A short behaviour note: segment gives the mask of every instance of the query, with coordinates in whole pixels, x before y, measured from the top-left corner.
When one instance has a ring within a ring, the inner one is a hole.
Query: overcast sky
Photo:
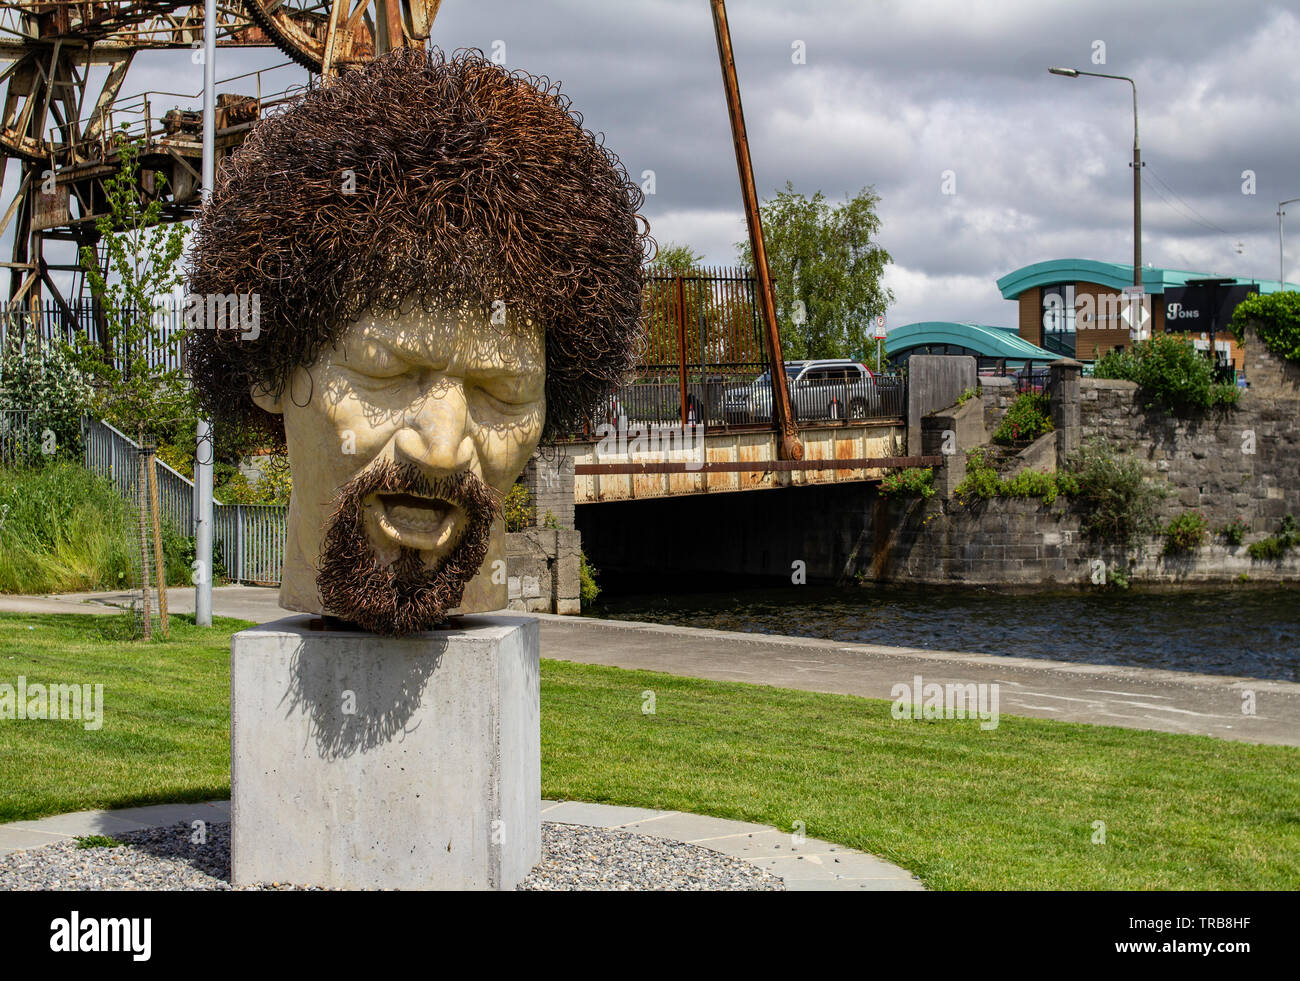
[[[802,193],[822,191],[834,201],[872,184],[882,200],[880,243],[894,259],[885,279],[895,294],[889,325],[946,318],[1012,326],[1017,311],[996,291],[996,278],[1030,262],[1074,256],[1129,263],[1132,255],[1131,98],[1127,82],[1050,76],[1052,64],[1130,76],[1137,80],[1145,175],[1143,191],[1144,261],[1160,266],[1271,279],[1278,277],[1277,202],[1300,194],[1300,16],[1280,2],[1053,0],[732,0],[728,9],[760,198],[768,198],[788,180]],[[600,131],[634,176],[655,172],[646,212],[659,243],[688,243],[714,264],[732,264],[745,229],[708,0],[444,0],[433,35],[442,47],[503,50],[507,65],[561,80],[591,129]],[[200,90],[202,69],[185,52],[137,56],[125,92]],[[285,61],[274,49],[220,50],[218,77]],[[1292,206],[1287,278],[1300,278],[1300,202]],[[943,194],[944,171],[953,171],[956,194]],[[285,84],[305,77],[294,67],[278,73]],[[1243,193],[1243,171],[1254,172],[1254,194]],[[794,63],[798,41],[807,63]]]

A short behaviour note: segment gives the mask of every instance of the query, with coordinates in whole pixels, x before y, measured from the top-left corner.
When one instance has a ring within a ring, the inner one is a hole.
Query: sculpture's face
[[[368,311],[311,365],[299,368],[278,400],[255,392],[259,406],[283,414],[293,481],[282,601],[293,609],[319,609],[382,633],[404,633],[433,626],[460,602],[464,586],[480,569],[500,503],[538,443],[545,418],[544,334],[541,326],[524,319],[507,329],[492,325],[484,312],[449,308],[430,315],[417,307],[400,311]]]

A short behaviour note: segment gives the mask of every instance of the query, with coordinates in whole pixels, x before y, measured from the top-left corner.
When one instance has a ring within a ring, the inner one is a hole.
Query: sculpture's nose
[[[394,439],[395,462],[400,463],[412,462],[429,472],[432,477],[473,469],[476,448],[470,435],[468,406],[463,382],[455,379],[443,378],[436,387],[429,390],[407,410],[404,422]]]

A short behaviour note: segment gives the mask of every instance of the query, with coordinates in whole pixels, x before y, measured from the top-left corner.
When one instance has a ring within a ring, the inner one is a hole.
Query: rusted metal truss
[[[11,271],[10,302],[38,300],[43,286],[62,304],[49,269],[79,270],[77,266],[49,266],[42,257],[45,240],[94,244],[99,236],[93,225],[105,201],[103,181],[117,170],[113,135],[125,121],[131,138],[140,141],[141,194],[162,201],[165,221],[190,218],[199,202],[200,130],[191,112],[168,104],[178,93],[143,94],[122,102],[119,97],[134,56],[139,50],[200,48],[203,34],[203,4],[162,0],[111,0],[91,3],[68,0],[9,0],[0,3],[0,175],[9,157],[21,162],[18,185],[0,220],[0,233],[14,225],[13,261],[0,264]],[[399,45],[425,46],[440,0],[217,0],[217,45],[223,47],[276,46],[297,63],[327,77]],[[264,87],[261,72],[239,78],[246,91],[222,94],[217,105],[217,162],[237,146],[266,107],[292,95],[273,83]],[[95,87],[91,68],[108,65],[107,76]]]

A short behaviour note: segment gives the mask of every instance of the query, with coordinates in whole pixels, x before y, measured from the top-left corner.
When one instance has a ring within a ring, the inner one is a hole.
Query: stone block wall
[[[510,610],[576,615],[580,613],[580,575],[581,535],[573,529],[531,528],[506,535],[508,604]]]
[[[1161,507],[1163,521],[1187,510],[1200,510],[1212,527],[1223,526],[1238,517],[1250,523],[1252,533],[1271,533],[1285,514],[1300,516],[1300,402],[1273,398],[1252,389],[1242,393],[1239,405],[1234,409],[1212,412],[1195,419],[1177,419],[1159,408],[1146,409],[1134,383],[1114,380],[1083,379],[1080,386],[1082,438],[1103,437],[1115,446],[1133,452],[1160,476],[1169,492]]]
[[[574,528],[574,461],[563,445],[540,448],[533,455],[526,465],[521,479],[528,490],[535,508],[535,524],[544,525],[548,511],[552,514],[560,528]]]
[[[1001,423],[1003,417],[1017,397],[1014,376],[994,376],[979,378],[984,408],[986,429],[991,435]]]
[[[1160,408],[1148,409],[1133,382],[1080,378],[1073,411],[1055,413],[1058,427],[1078,430],[1068,434],[1070,445],[1099,437],[1144,462],[1168,494],[1158,507],[1161,524],[1189,510],[1200,511],[1211,529],[1208,543],[1189,556],[1165,556],[1162,537],[1153,536],[1130,554],[1081,537],[1079,517],[1062,498],[1049,507],[1032,499],[998,499],[964,504],[940,494],[929,500],[882,501],[878,505],[868,562],[859,562],[857,572],[881,581],[1037,587],[1093,585],[1101,565],[1109,578],[1117,566],[1136,581],[1160,583],[1253,581],[1295,581],[1300,578],[1300,552],[1292,550],[1280,562],[1251,560],[1246,545],[1275,533],[1284,515],[1300,516],[1300,367],[1273,358],[1248,332],[1246,348],[1252,384],[1234,408],[1208,412],[1194,419],[1178,419]],[[1015,390],[983,380],[985,421],[992,428]],[[1250,526],[1242,546],[1229,546],[1216,531],[1239,517]]]

